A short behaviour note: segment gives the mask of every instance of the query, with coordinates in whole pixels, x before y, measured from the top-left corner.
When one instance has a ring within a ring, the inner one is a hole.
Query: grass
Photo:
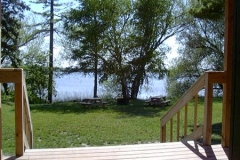
[[[83,108],[78,102],[70,102],[47,104],[31,105],[31,112],[34,134],[34,148],[57,148],[94,146],[111,145],[117,145],[159,142],[160,132],[159,125],[160,119],[170,107],[158,107],[144,106],[142,100],[134,100],[128,105],[118,105],[114,102],[108,103],[107,108]],[[15,151],[14,132],[14,110],[13,103],[3,103],[3,153],[6,154],[13,155]],[[214,126],[219,127],[220,120],[218,119],[214,119]],[[189,107],[189,112],[190,112],[192,104],[190,102]],[[218,140],[220,133],[216,133]],[[216,114],[214,111],[214,114],[219,115],[218,110]],[[191,130],[192,126],[189,126],[189,130]],[[220,109],[221,104],[218,104]]]
[[[222,119],[222,98],[215,98],[213,104],[212,123],[212,144],[217,144],[221,143],[221,139]],[[194,101],[190,101],[188,105],[188,123],[187,134],[192,133],[194,126],[193,128],[194,120]],[[198,108],[198,119],[197,124],[198,126],[203,125],[204,121],[204,99],[202,98],[199,99]],[[184,122],[185,112],[184,107],[180,112],[180,137],[184,137]],[[173,141],[176,141],[176,131],[177,125],[176,127],[177,117],[176,115],[173,119],[174,123],[173,124]],[[168,122],[167,124],[167,139],[170,139],[169,129],[170,124]]]

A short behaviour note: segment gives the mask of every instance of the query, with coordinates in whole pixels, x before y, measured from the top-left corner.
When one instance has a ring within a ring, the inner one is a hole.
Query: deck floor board
[[[85,160],[83,159],[92,160],[126,160],[135,159],[144,160],[148,159],[175,160],[182,160],[186,159],[197,160],[202,160],[206,159],[213,160],[227,160],[228,158],[229,151],[227,148],[223,148],[221,145],[203,146],[196,142],[191,141],[184,143],[180,142],[164,143],[143,144],[114,146],[92,147],[67,148],[43,149],[32,149],[26,150],[24,156],[16,158],[15,157],[5,158],[8,160],[14,159],[25,160],[27,159],[32,160],[67,160],[65,159],[74,160],[78,159]]]

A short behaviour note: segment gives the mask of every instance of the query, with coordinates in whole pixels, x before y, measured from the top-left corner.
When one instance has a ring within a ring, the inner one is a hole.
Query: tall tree
[[[49,26],[49,29],[48,29],[50,34],[49,45],[49,74],[48,91],[48,99],[49,103],[52,103],[53,89],[53,56],[54,38],[54,31],[55,31],[54,27],[54,23],[55,23],[60,19],[54,19],[54,16],[56,13],[54,9],[56,7],[62,6],[61,5],[61,3],[55,3],[59,1],[57,0],[36,0],[30,2],[37,4],[42,4],[44,9],[45,9],[42,13],[38,12],[34,12],[37,13],[37,14],[42,16],[47,19],[46,20],[46,21],[42,23],[39,24],[43,26],[43,28],[48,28],[47,26]],[[49,9],[46,8],[50,7],[49,8]],[[47,24],[49,25],[44,25]]]
[[[172,65],[170,74],[168,78],[168,89],[169,95],[174,96],[179,96],[183,94],[196,80],[202,73],[208,70],[223,70],[224,42],[224,21],[222,16],[223,10],[217,11],[221,13],[216,16],[215,12],[211,12],[211,10],[216,11],[210,8],[215,8],[213,5],[209,8],[201,5],[206,5],[206,1],[205,3],[197,4],[199,5],[194,4],[190,9],[190,17],[192,17],[192,21],[188,27],[184,31],[179,34],[177,39],[181,46],[178,51],[180,56],[174,60]],[[221,84],[214,86],[222,88]],[[204,13],[206,12],[210,13],[207,15]],[[208,3],[215,4],[210,1]],[[192,13],[197,11],[197,13]],[[219,3],[223,4],[222,2]],[[195,7],[198,6],[198,8]]]
[[[97,98],[98,75],[100,72],[102,61],[99,57],[101,57],[103,47],[104,31],[108,28],[109,24],[109,20],[111,16],[111,13],[106,11],[108,11],[115,8],[112,8],[112,1],[108,0],[103,1],[95,0],[79,0],[79,7],[75,9],[70,10],[69,14],[66,16],[64,26],[66,35],[70,40],[79,41],[78,47],[71,48],[72,54],[71,58],[77,60],[79,64],[79,69],[74,68],[74,69],[69,68],[69,72],[80,71],[86,73],[94,73],[94,89],[93,96]]]
[[[52,103],[53,87],[53,46],[54,36],[53,38],[54,34],[54,0],[51,0],[50,9],[50,37],[49,54],[49,74],[48,91],[48,100],[51,104]]]
[[[20,54],[19,48],[22,46],[21,41],[20,33],[19,32],[21,28],[23,25],[22,21],[24,17],[24,12],[25,10],[29,10],[29,7],[23,2],[19,0],[15,0],[9,1],[3,0],[1,9],[2,9],[2,17],[1,21],[2,25],[1,32],[2,30],[1,47],[1,54],[2,52],[1,60],[1,64],[6,67],[13,67],[18,68],[21,63]],[[4,90],[7,91],[4,93],[8,94],[8,85],[7,83],[3,83]]]
[[[23,2],[19,0],[10,0],[12,1],[6,0],[2,0],[2,21],[1,19],[2,27],[2,35],[1,44],[2,46],[1,51],[2,53],[1,62],[3,65],[7,63],[7,65],[10,65],[14,67],[18,67],[19,66],[21,61],[19,58],[19,47],[21,46],[19,42],[19,31],[22,26],[21,20],[22,21],[24,17],[24,12],[25,10],[29,10],[29,7]]]
[[[132,89],[131,94],[131,98],[137,98],[138,92],[139,92],[139,88],[147,77],[147,73],[158,73],[159,77],[163,77],[163,74],[166,73],[166,68],[164,67],[164,63],[163,59],[166,52],[167,52],[166,48],[162,45],[165,40],[174,35],[178,32],[180,28],[176,22],[173,13],[176,8],[176,4],[172,1],[165,0],[161,1],[155,0],[141,0],[136,2],[136,10],[134,16],[135,26],[134,30],[135,40],[137,40],[136,47],[136,53],[133,60],[131,61],[133,68],[133,81],[131,89]]]
[[[102,62],[97,65],[101,68],[99,74],[101,75],[100,80],[114,79],[121,84],[122,96],[125,98],[137,98],[138,93],[141,86],[147,79],[155,73],[162,75],[167,71],[165,70],[163,57],[167,50],[163,45],[163,42],[167,39],[172,36],[180,30],[179,24],[177,18],[173,16],[173,12],[177,11],[177,7],[172,3],[166,0],[164,1],[153,0],[149,1],[145,0],[139,1],[128,1],[122,0],[104,1],[98,1],[94,3],[102,5],[102,10],[93,7],[88,9],[88,17],[83,17],[82,6],[90,6],[92,1],[86,1],[82,0],[79,6],[81,6],[72,13],[72,21],[66,21],[65,25],[72,25],[73,32],[68,28],[67,32],[74,33],[76,38],[75,41],[74,51],[79,50],[78,53],[83,53],[85,54],[74,54],[75,56],[83,58],[82,55],[92,59],[94,55]],[[93,39],[86,39],[86,34],[83,31],[97,35],[101,34],[98,38],[98,43],[94,43],[101,46],[97,53],[97,54],[86,52],[86,50],[91,50],[95,47],[86,46],[86,42],[94,45],[93,36],[90,37]],[[97,14],[97,24],[98,28],[93,30],[94,14]],[[82,64],[84,59],[79,59]],[[104,30],[99,31],[103,26]],[[94,33],[96,29],[98,33]],[[84,70],[88,72],[90,70]],[[85,36],[82,40],[83,35]]]

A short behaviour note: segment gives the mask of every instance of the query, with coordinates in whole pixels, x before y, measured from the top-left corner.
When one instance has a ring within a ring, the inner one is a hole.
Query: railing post
[[[22,156],[24,153],[24,139],[23,126],[24,128],[23,118],[24,114],[23,116],[23,88],[22,83],[18,83],[20,82],[16,83],[15,84],[15,126],[16,146],[16,156]]]
[[[194,131],[198,130],[197,129],[197,116],[198,102],[198,94],[197,94],[194,99],[195,99],[194,108]]]
[[[208,82],[208,76],[206,76],[205,83],[206,83],[205,86],[205,100],[204,104],[205,102],[204,109],[204,121],[203,138],[203,145],[211,145],[211,141],[212,127],[212,104],[213,88],[213,84]]]
[[[161,144],[162,143],[166,142],[166,125],[165,125],[161,127],[161,131],[160,132],[161,134],[160,139]]]
[[[170,142],[174,141],[173,140],[173,118],[171,118],[170,123]]]
[[[222,146],[227,147],[231,146],[230,145],[230,129],[231,109],[231,98],[232,92],[231,94],[232,88],[232,83],[233,63],[233,40],[234,32],[233,34],[234,22],[233,24],[234,18],[233,19],[234,9],[234,5],[233,0],[225,0],[225,20],[224,49],[224,71],[227,72],[226,81],[228,82],[223,85],[223,102],[222,121]]]
[[[185,110],[184,119],[185,119],[184,122],[184,137],[188,136],[187,135],[187,131],[188,119],[188,102],[185,106]]]
[[[177,135],[176,140],[179,141],[180,133],[180,111],[178,111],[177,114]]]

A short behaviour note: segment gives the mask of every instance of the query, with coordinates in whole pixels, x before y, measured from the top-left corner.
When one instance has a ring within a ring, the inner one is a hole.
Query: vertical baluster
[[[185,113],[184,117],[185,115],[184,128],[184,137],[188,136],[187,135],[187,131],[188,119],[188,102],[185,106]]]
[[[194,110],[194,132],[197,128],[197,111],[198,107],[197,109],[198,105],[198,95],[195,96]]]
[[[179,139],[180,133],[179,135],[180,131],[180,111],[178,111],[177,116],[177,141],[179,141]]]
[[[170,142],[172,142],[173,132],[173,118],[171,118],[170,123]]]
[[[166,142],[166,125],[165,125],[161,127],[161,132],[160,130],[161,134],[160,140],[163,144],[163,142]]]

